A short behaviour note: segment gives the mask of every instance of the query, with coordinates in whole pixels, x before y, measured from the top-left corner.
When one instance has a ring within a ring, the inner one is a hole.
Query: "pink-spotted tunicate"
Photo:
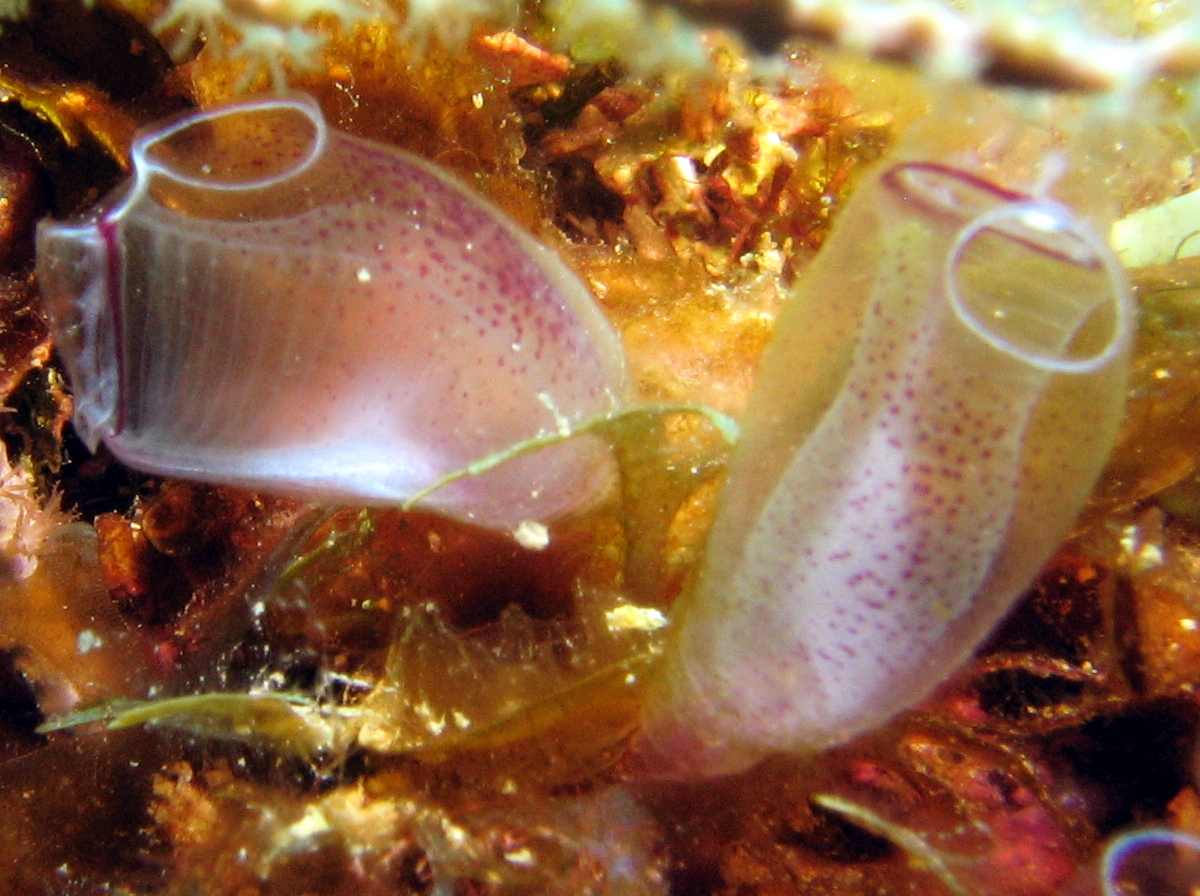
[[[613,410],[623,392],[624,364],[620,342],[584,285],[556,256],[493,206],[429,163],[407,153],[329,128],[312,98],[290,96],[256,100],[190,115],[142,132],[132,145],[133,177],[83,218],[39,227],[37,272],[46,308],[74,388],[76,429],[93,448],[101,441],[129,466],[153,473],[270,490],[331,503],[400,504],[444,477],[524,440],[569,431],[579,422]],[[504,462],[487,472],[453,481],[423,498],[425,507],[500,528],[561,514],[591,500],[612,475],[607,449],[597,437],[584,435]]]
[[[650,696],[628,766],[649,775],[691,777],[739,771],[771,752],[812,750],[849,740],[919,702],[963,662],[1036,575],[1078,514],[1112,445],[1121,413],[1133,314],[1123,273],[1106,244],[1079,213],[1058,202],[1017,192],[957,166],[965,153],[950,161],[911,161],[886,168],[861,185],[782,313],[752,396],[699,574],[679,603],[675,635]]]

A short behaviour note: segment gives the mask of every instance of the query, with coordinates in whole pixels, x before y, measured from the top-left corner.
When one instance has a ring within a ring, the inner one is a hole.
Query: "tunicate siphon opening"
[[[976,217],[960,232],[946,262],[947,299],[961,322],[992,347],[1041,370],[1084,373],[1103,368],[1126,345],[1131,325],[1126,283],[1121,269],[1101,240],[1066,208],[1050,201],[1027,201],[1001,205]]]
[[[1196,892],[1196,883],[1200,878],[1200,838],[1185,833],[1164,828],[1152,828],[1127,833],[1113,840],[1105,851],[1101,870],[1104,896],[1189,896]]]
[[[188,206],[187,195],[192,192],[203,194],[265,190],[294,179],[308,169],[320,155],[326,143],[326,126],[316,102],[304,96],[271,99],[188,115],[137,140],[132,151],[134,166],[139,178],[166,206]]]
[[[917,210],[929,214],[951,218],[965,223],[1004,204],[1025,198],[1020,194],[963,171],[932,162],[916,162],[894,166],[883,174],[883,182]]]
[[[105,300],[110,270],[107,251],[99,230],[91,223],[80,226],[47,220],[39,224],[37,231],[37,276],[46,313],[56,324],[57,347],[75,384],[75,422],[80,438],[94,450],[116,411],[119,387],[119,366],[116,361],[118,330],[112,318],[114,306]]]
[[[917,162],[895,166],[883,174],[883,182],[913,210],[962,226],[946,259],[945,278],[947,298],[960,322],[991,347],[1041,370],[1086,373],[1103,368],[1125,348],[1132,326],[1132,313],[1123,271],[1105,242],[1082,220],[1057,202],[1030,197],[966,172],[935,163]]]

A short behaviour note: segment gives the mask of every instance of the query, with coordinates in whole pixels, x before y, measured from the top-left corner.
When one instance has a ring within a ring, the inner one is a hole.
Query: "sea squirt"
[[[81,219],[39,226],[36,270],[47,310],[74,389],[76,429],[93,450],[100,441],[130,467],[160,474],[269,490],[330,503],[401,504],[455,471],[524,440],[559,432],[616,407],[625,387],[621,343],[583,283],[554,255],[495,207],[425,160],[330,128],[312,98],[298,95],[255,100],[182,117],[140,133],[134,142],[132,178]],[[589,502],[611,476],[609,452],[598,438],[585,435],[509,461],[434,491],[422,502],[432,509],[496,528],[555,516]]]
[[[957,166],[962,155],[892,164],[861,185],[782,313],[752,396],[700,572],[679,603],[677,628],[627,764],[647,776],[693,777],[739,771],[771,752],[817,750],[871,730],[922,699],[964,661],[1036,575],[1075,519],[1111,447],[1122,410],[1133,310],[1122,270],[1105,243],[1075,210],[1047,198],[1022,194]]]

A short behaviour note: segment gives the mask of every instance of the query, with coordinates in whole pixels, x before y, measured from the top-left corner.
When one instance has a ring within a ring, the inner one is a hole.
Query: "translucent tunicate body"
[[[38,278],[74,391],[76,428],[91,447],[102,441],[126,464],[149,472],[276,491],[331,503],[399,504],[468,465],[526,439],[564,431],[617,405],[625,384],[620,342],[587,290],[559,259],[498,210],[432,165],[412,155],[329,128],[311,98],[295,96],[254,101],[185,117],[140,134],[132,149],[134,177],[80,221],[42,223],[38,236]],[[590,500],[611,474],[607,450],[597,438],[585,436],[504,463],[486,473],[453,482],[423,500],[433,510],[503,528],[562,513]]]
[[[1074,520],[1112,445],[1123,404],[1132,311],[1122,271],[1102,239],[1076,212],[1057,202],[1007,189],[948,162],[919,160],[889,166],[861,186],[783,312],[761,370],[700,573],[676,609],[679,621],[663,672],[650,697],[630,765],[651,774],[687,777],[738,771],[771,752],[819,749],[870,730],[923,698],[968,656],[1037,573]]]

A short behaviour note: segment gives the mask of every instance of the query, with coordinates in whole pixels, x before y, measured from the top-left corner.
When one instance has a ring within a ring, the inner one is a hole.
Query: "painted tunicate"
[[[785,308],[764,360],[700,571],[676,611],[678,623],[628,765],[647,774],[688,777],[739,771],[771,752],[817,750],[868,731],[921,700],[962,663],[1035,576],[1076,517],[1112,445],[1122,408],[1133,312],[1122,270],[1105,243],[1079,213],[1058,202],[1001,186],[962,166],[969,154],[892,164],[861,185]]]
[[[142,132],[133,143],[133,177],[83,218],[39,227],[37,272],[46,308],[74,389],[76,429],[93,449],[101,440],[128,466],[154,473],[274,491],[328,503],[401,504],[454,472],[521,441],[561,432],[618,406],[625,385],[620,342],[584,285],[560,260],[496,208],[429,163],[407,153],[329,128],[313,99],[300,95],[256,100],[183,117]],[[508,461],[480,475],[463,477],[423,497],[424,506],[478,523],[505,528],[567,512],[593,499],[612,474],[608,450],[596,436],[584,435]]]

